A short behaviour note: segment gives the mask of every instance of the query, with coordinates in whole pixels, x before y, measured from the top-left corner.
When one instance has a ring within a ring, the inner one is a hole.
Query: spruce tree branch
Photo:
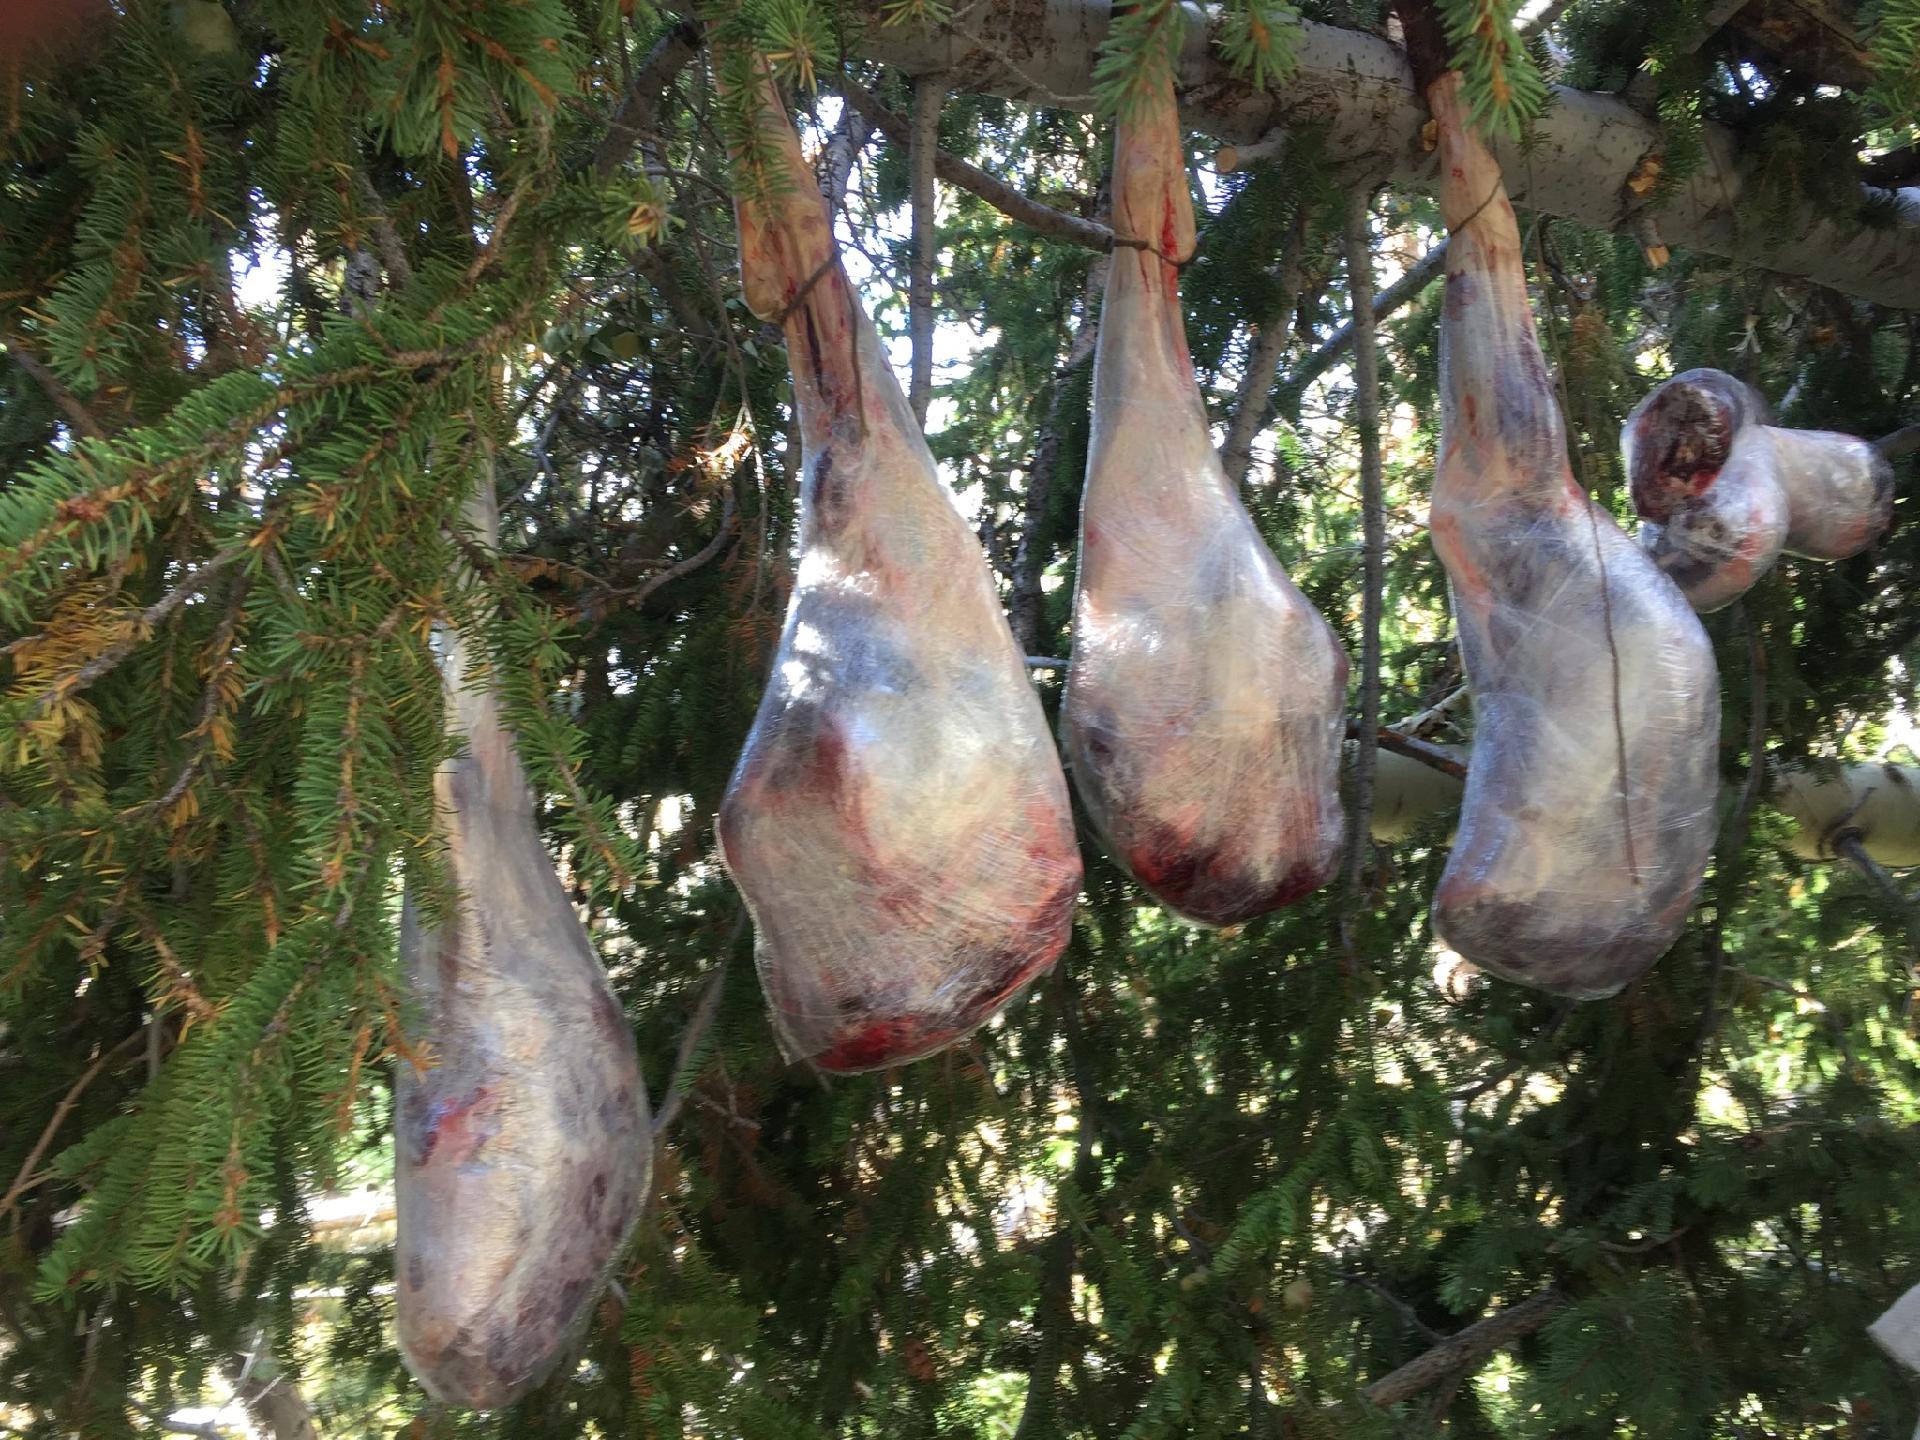
[[[662,1142],[684,1104],[686,1094],[695,1078],[689,1071],[703,1040],[717,1017],[728,972],[728,959],[724,956],[707,984],[681,1037],[671,1073],[659,1107],[652,1120],[651,1135],[655,1146]],[[735,932],[735,943],[746,922],[744,914]]]
[[[911,347],[909,405],[924,431],[931,394],[934,338],[933,279],[936,245],[937,183],[935,173],[939,114],[947,92],[944,77],[936,73],[914,78],[908,148],[910,178],[912,255],[909,276],[909,324]]]
[[[5,353],[41,387],[66,417],[76,433],[86,438],[106,439],[107,432],[81,401],[55,376],[51,370],[30,353],[18,339],[8,337],[4,342]]]
[[[247,553],[251,543],[243,540],[219,552],[146,609],[129,625],[120,638],[51,686],[37,698],[30,713],[36,717],[57,701],[72,696],[107,675],[131,654],[151,631],[182,605],[202,591],[220,571]]]
[[[1302,268],[1310,214],[1303,205],[1288,234],[1273,272],[1281,293],[1270,317],[1254,336],[1220,457],[1229,482],[1237,489],[1245,484],[1250,469],[1253,444],[1271,418],[1271,394],[1279,366],[1290,343],[1303,275]]]
[[[1364,1401],[1381,1408],[1409,1399],[1461,1371],[1477,1366],[1495,1353],[1541,1328],[1567,1302],[1564,1293],[1551,1286],[1531,1297],[1467,1327],[1362,1390]]]
[[[972,193],[1012,219],[1049,238],[1103,252],[1113,249],[1113,234],[1110,228],[1048,206],[944,150],[934,149],[934,173],[941,180]],[[911,123],[883,106],[873,94],[852,77],[842,76],[839,82],[845,101],[894,144],[911,144]]]
[[[703,42],[703,28],[696,19],[684,18],[675,23],[657,43],[637,71],[609,121],[607,131],[594,152],[591,170],[601,182],[611,178],[648,132],[655,128],[662,94],[667,84],[695,57]]]
[[[1099,297],[1103,291],[1110,262],[1103,256],[1090,263],[1083,295],[1080,321],[1063,363],[1052,382],[1046,417],[1036,441],[1023,495],[1021,527],[1011,566],[1009,609],[1010,626],[1024,651],[1033,652],[1043,641],[1044,598],[1043,577],[1053,548],[1046,527],[1067,417],[1066,400],[1074,376],[1092,360],[1099,329]],[[1048,658],[1028,655],[1029,668],[1037,668],[1033,660]],[[1052,668],[1063,668],[1064,660]]]
[[[1362,735],[1380,732],[1381,675],[1381,634],[1386,543],[1380,426],[1380,405],[1369,228],[1371,188],[1353,193],[1342,229],[1354,325],[1355,425],[1359,438],[1363,533],[1363,605],[1359,727]],[[1370,848],[1376,745],[1357,745],[1349,820],[1346,914],[1342,922],[1362,905],[1365,862]]]
[[[1372,318],[1376,326],[1392,316],[1421,293],[1444,267],[1447,241],[1443,238],[1429,250],[1399,279],[1378,294],[1372,309]],[[1296,367],[1286,383],[1285,392],[1296,402],[1310,384],[1341,358],[1356,337],[1352,321],[1342,326]]]

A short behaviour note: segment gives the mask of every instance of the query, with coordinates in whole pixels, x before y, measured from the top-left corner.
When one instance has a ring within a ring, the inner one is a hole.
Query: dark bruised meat
[[[759,97],[766,138],[785,158],[789,181],[762,204],[737,204],[745,294],[756,314],[784,322],[803,452],[800,557],[793,596],[767,690],[721,808],[719,830],[726,861],[755,918],[759,970],[784,1050],[827,1071],[858,1071],[902,1063],[952,1044],[991,1016],[1056,959],[1066,941],[1082,873],[1065,784],[1044,718],[1001,610],[979,545],[939,478],[920,431],[834,252],[827,212],[769,79]]]
[[[1097,348],[1092,443],[1083,505],[1081,557],[1064,717],[1073,779],[1111,854],[1156,898],[1188,919],[1225,926],[1284,905],[1324,883],[1336,865],[1343,829],[1337,782],[1347,662],[1331,630],[1290,580],[1255,528],[1217,458],[1185,339],[1176,267],[1194,248],[1193,216],[1170,79],[1117,129],[1113,191],[1115,233],[1151,245],[1115,247]]]
[[[651,1156],[647,1104],[631,1031],[538,834],[530,792],[492,691],[462,683],[471,655],[455,634],[444,657],[449,723],[466,744],[434,777],[440,820],[460,900],[442,928],[426,928],[410,900],[402,910],[402,953],[432,1065],[422,1073],[403,1063],[396,1076],[397,1332],[407,1366],[434,1398],[478,1409],[509,1404],[543,1377],[560,1356],[634,1221],[647,1185]],[[491,540],[493,497],[483,490],[470,511]]]
[[[1440,137],[1442,210],[1451,230],[1442,326],[1442,446],[1431,511],[1434,544],[1447,571],[1475,713],[1475,739],[1458,834],[1434,901],[1435,927],[1446,944],[1483,969],[1547,990],[1588,999],[1613,994],[1669,948],[1694,900],[1712,842],[1719,704],[1716,671],[1706,635],[1679,592],[1571,479],[1559,416],[1529,311],[1516,224],[1494,159],[1470,130],[1451,72],[1427,91]]]
[[[1635,506],[1643,520],[1642,543],[1700,612],[1716,610],[1738,598],[1769,570],[1782,552],[1820,560],[1848,559],[1880,537],[1892,517],[1893,479],[1890,463],[1865,441],[1838,433],[1796,430],[1770,425],[1764,400],[1743,382],[1715,369],[1685,371],[1647,394],[1622,429],[1622,448]]]

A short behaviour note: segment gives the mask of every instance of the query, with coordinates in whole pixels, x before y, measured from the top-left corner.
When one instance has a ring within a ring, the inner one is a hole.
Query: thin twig
[[[1114,247],[1114,236],[1110,228],[1050,207],[945,151],[934,150],[934,171],[939,179],[975,195],[1008,216],[1047,237],[1106,253]],[[910,144],[911,124],[881,104],[876,97],[856,80],[843,76],[839,82],[846,102],[895,144]]]
[[[46,1177],[34,1175],[35,1170],[67,1115],[74,1109],[83,1093],[108,1063],[135,1042],[144,1040],[146,1031],[142,1028],[123,1038],[121,1042],[96,1058],[72,1085],[57,1105],[34,1146],[25,1157],[5,1195],[0,1198],[0,1218],[4,1218],[12,1209],[20,1196],[40,1183]]]
[[[657,1145],[663,1140],[684,1104],[686,1094],[694,1079],[689,1070],[702,1042],[717,1016],[728,972],[728,959],[725,955],[708,982],[681,1037],[673,1068],[651,1126],[652,1141]],[[744,914],[739,925],[746,924]],[[740,932],[736,927],[735,941]]]
[[[43,364],[24,347],[19,340],[9,338],[4,343],[5,352],[31,377],[35,380],[66,416],[75,431],[86,438],[105,439],[108,433],[81,401]]]
[[[939,114],[947,92],[944,75],[934,73],[914,78],[909,151],[912,251],[909,276],[909,325],[911,345],[909,404],[923,430],[931,396],[934,338],[933,279],[936,245],[937,184],[935,173]]]
[[[1467,777],[1467,765],[1442,748],[1385,727],[1376,727],[1375,742],[1379,747],[1415,760],[1444,774],[1463,780]],[[1356,738],[1362,733],[1356,721],[1349,721],[1347,732],[1349,738]]]
[[[592,165],[594,176],[601,181],[609,180],[631,154],[645,133],[653,129],[664,88],[696,55],[702,43],[702,27],[696,19],[682,18],[656,44],[634,76],[608,124],[607,132],[595,150]]]
[[[1362,642],[1359,726],[1362,734],[1379,732],[1381,645],[1385,550],[1386,546],[1380,428],[1380,399],[1374,319],[1369,226],[1372,193],[1366,189],[1351,196],[1343,231],[1354,327],[1355,424],[1360,444],[1360,475],[1364,544]],[[1347,861],[1347,905],[1349,913],[1361,907],[1364,865],[1369,851],[1377,746],[1356,746]]]

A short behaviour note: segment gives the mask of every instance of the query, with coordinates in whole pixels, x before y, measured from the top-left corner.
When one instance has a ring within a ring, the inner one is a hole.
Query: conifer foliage
[[[1834,566],[1789,561],[1709,625],[1723,675],[1723,821],[1704,895],[1673,952],[1612,1002],[1575,1006],[1468,973],[1435,945],[1426,910],[1446,854],[1446,821],[1366,852],[1361,883],[1220,933],[1176,924],[1091,846],[1071,945],[1053,976],[969,1043],[904,1069],[826,1083],[780,1060],[751,968],[746,920],[717,863],[711,819],[756,704],[789,589],[798,448],[780,336],[740,300],[731,201],[760,183],[701,30],[767,56],[798,104],[852,273],[886,338],[904,337],[911,238],[907,155],[839,100],[848,77],[903,115],[907,83],[859,57],[877,26],[971,26],[966,6],[746,0],[691,18],[616,0],[102,0],[0,55],[0,1434],[357,1436],[1390,1436],[1906,1436],[1920,1384],[1869,1345],[1865,1326],[1920,1277],[1920,1095],[1910,878],[1791,858],[1761,792],[1771,762],[1904,757],[1916,670],[1914,460],[1900,460],[1892,537]],[[406,1003],[395,952],[402,890],[432,913],[455,900],[434,837],[430,780],[447,747],[431,634],[442,623],[473,637],[497,679],[553,852],[635,1027],[656,1121],[653,1196],[567,1366],[512,1411],[478,1415],[430,1404],[392,1346],[390,1073],[435,1060]],[[1584,0],[1524,43],[1505,0],[1444,0],[1438,13],[1480,123],[1524,137],[1556,80],[1625,94],[1662,121],[1668,145],[1637,206],[1701,170],[1703,124],[1731,125],[1765,162],[1750,224],[1816,195],[1864,225],[1856,182],[1913,183],[1912,4],[1821,0],[1823,45],[1789,45],[1784,6]],[[1243,491],[1261,534],[1356,656],[1365,589],[1340,236],[1358,179],[1306,132],[1246,171],[1197,170],[1198,248],[1181,278],[1198,381],[1219,424],[1258,415]],[[1648,387],[1690,365],[1722,367],[1763,391],[1788,425],[1878,436],[1920,419],[1917,317],[1703,255],[1660,256],[1624,205],[1621,235],[1530,214],[1517,196],[1534,307],[1581,484],[1626,521],[1616,429]],[[944,180],[937,210],[939,353],[928,438],[996,566],[1050,716],[1059,705],[1104,258]],[[1412,288],[1381,328],[1385,540],[1380,714],[1445,744],[1471,740],[1447,600],[1423,525],[1436,436],[1437,288]],[[1145,66],[1191,42],[1179,7],[1143,5],[1116,27],[1097,74],[1102,115],[1010,104],[951,76],[940,149],[1099,234],[1114,113]],[[1210,36],[1251,85],[1281,84],[1297,40],[1293,6],[1244,0]],[[1394,187],[1374,195],[1367,224],[1383,294],[1441,235],[1432,200]],[[1304,0],[1301,17],[1385,33],[1384,7]],[[458,520],[479,483],[498,486],[497,555]]]

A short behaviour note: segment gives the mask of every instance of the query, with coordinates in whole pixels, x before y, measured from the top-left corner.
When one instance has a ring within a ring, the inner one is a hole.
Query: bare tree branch
[[[1018,222],[1047,237],[1102,252],[1113,249],[1111,228],[1052,208],[945,151],[934,150],[934,171],[938,178],[975,195]],[[842,76],[838,83],[848,103],[894,144],[910,144],[910,122],[884,107],[872,93],[850,77]]]
[[[86,438],[105,439],[108,434],[86,407],[57,377],[16,339],[7,339],[4,343],[5,353],[41,387],[66,417],[76,433]]]
[[[662,93],[668,83],[692,60],[702,44],[702,28],[697,20],[682,18],[658,42],[637,71],[609,122],[607,131],[594,152],[592,167],[595,177],[603,181],[612,177],[648,132],[655,128]]]
[[[939,114],[947,92],[943,74],[917,76],[913,83],[912,110],[909,143],[912,249],[909,282],[909,325],[911,344],[909,403],[919,424],[924,430],[931,394],[934,332],[933,287],[937,193],[935,170]]]
[[[1376,327],[1418,296],[1444,267],[1447,242],[1443,239],[1417,261],[1401,278],[1379,293],[1372,308],[1372,318]],[[1353,343],[1355,336],[1354,324],[1349,322],[1340,327],[1328,340],[1296,366],[1286,383],[1287,393],[1296,398],[1316,379],[1335,363]]]
[[[1246,484],[1255,439],[1265,427],[1271,415],[1271,394],[1279,365],[1289,345],[1301,283],[1305,244],[1310,216],[1303,206],[1285,240],[1279,261],[1271,272],[1277,281],[1280,293],[1270,319],[1255,332],[1221,454],[1222,464],[1228,479],[1237,488]]]
[[[1533,1296],[1469,1326],[1370,1385],[1361,1394],[1373,1406],[1383,1407],[1401,1402],[1472,1367],[1542,1327],[1565,1304],[1566,1296],[1551,1286]]]
[[[1356,387],[1354,425],[1359,438],[1363,529],[1363,597],[1359,727],[1362,735],[1380,731],[1381,633],[1386,542],[1380,428],[1380,399],[1376,345],[1370,231],[1371,191],[1371,187],[1353,192],[1342,228],[1353,318]],[[1347,855],[1347,907],[1356,911],[1361,904],[1365,864],[1370,848],[1376,746],[1363,744],[1356,746]]]
[[[1920,423],[1897,430],[1875,442],[1875,447],[1881,455],[1890,460],[1898,459],[1920,450]]]

